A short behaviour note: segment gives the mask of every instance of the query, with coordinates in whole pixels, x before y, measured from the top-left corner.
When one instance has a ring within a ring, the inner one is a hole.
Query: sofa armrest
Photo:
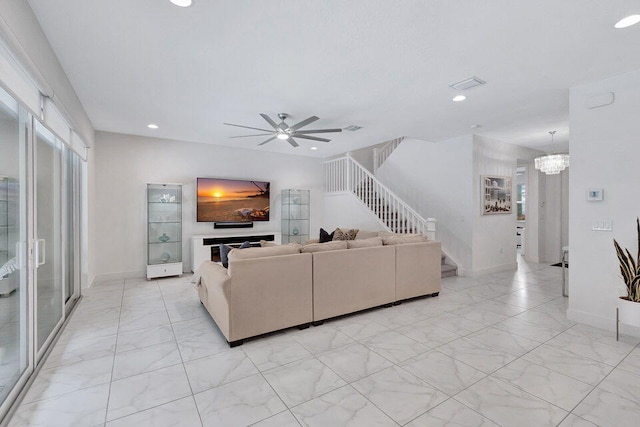
[[[396,300],[398,301],[410,298],[432,294],[440,292],[441,286],[441,243],[436,241],[427,241],[429,242],[400,244],[394,246],[396,250]]]
[[[213,262],[206,261],[201,264],[196,273],[200,277],[196,279],[196,284],[200,300],[212,317],[225,337],[229,336],[229,291],[231,284],[231,278],[224,267]]]

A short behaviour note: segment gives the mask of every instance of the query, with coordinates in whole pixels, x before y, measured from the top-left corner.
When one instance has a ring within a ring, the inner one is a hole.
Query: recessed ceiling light
[[[631,15],[622,19],[615,24],[615,28],[620,29],[629,27],[634,25],[640,22],[640,15]]]
[[[319,148],[315,146],[313,146],[309,148],[312,150],[316,150]]]
[[[156,124],[148,124],[147,127],[151,129],[158,129],[159,126]]]
[[[289,135],[285,133],[278,133],[277,138],[281,140],[285,140],[289,138]]]
[[[479,128],[483,125],[477,124],[473,124],[475,125],[471,125],[470,128],[473,129]]]
[[[191,0],[170,0],[170,2],[177,6],[182,7],[188,7],[192,5],[193,1]]]
[[[460,102],[465,100],[466,98],[466,96],[462,95],[458,95],[451,99],[455,102]]]

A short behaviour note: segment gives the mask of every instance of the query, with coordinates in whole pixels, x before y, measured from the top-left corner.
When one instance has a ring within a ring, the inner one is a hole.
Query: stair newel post
[[[431,240],[436,240],[436,224],[437,220],[431,217],[426,219],[426,230],[425,234],[428,239]]]
[[[376,173],[379,166],[379,161],[380,151],[378,147],[375,147],[373,150],[373,172],[375,176],[375,172]]]
[[[347,152],[346,155],[347,159],[346,160],[346,187],[347,191],[351,191],[353,190],[351,184],[351,152]]]

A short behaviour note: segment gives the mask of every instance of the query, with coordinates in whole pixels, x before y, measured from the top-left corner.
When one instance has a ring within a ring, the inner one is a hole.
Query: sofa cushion
[[[234,248],[225,244],[220,244],[219,246],[221,263],[224,268],[228,268],[228,255],[232,249],[243,249],[250,248],[250,245],[251,246],[249,241],[244,241],[238,248]]]
[[[261,240],[260,241],[260,246],[263,247],[270,247],[277,246],[277,244],[271,241]]]
[[[300,249],[301,245],[297,244],[289,244],[285,245],[278,245],[270,247],[257,247],[240,250],[232,249],[228,256],[229,262],[236,260],[240,260],[258,258],[274,256],[285,255],[300,253]]]
[[[330,234],[325,230],[322,228],[320,228],[319,243],[323,243],[332,241],[334,236],[335,230]]]
[[[356,240],[360,240],[367,239],[375,237],[379,237],[379,232],[377,231],[359,230],[359,231],[356,236]]]
[[[354,240],[359,230],[357,229],[346,229],[336,228],[338,229],[334,230],[333,241],[346,240]]]
[[[378,237],[371,237],[373,238],[351,240],[347,241],[348,249],[361,248],[370,247],[383,246],[382,238]]]
[[[314,243],[303,246],[301,250],[302,253],[310,253],[336,250],[347,249],[347,241],[331,241],[333,242],[319,243]]]
[[[405,235],[401,234],[395,234],[397,235],[386,236],[382,236],[382,240],[384,245],[395,245],[409,243],[418,243],[427,241],[426,237],[421,234],[409,234]]]

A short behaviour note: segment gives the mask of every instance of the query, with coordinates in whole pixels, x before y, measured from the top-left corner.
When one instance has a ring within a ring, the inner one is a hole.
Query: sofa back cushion
[[[395,245],[409,243],[419,243],[427,241],[426,237],[421,234],[397,234],[393,235],[383,235],[382,240],[384,245]]]
[[[356,236],[356,240],[360,240],[367,239],[375,237],[379,237],[379,232],[377,231],[359,230],[359,231]]]
[[[239,247],[235,248],[232,247],[225,244],[221,244],[219,245],[220,257],[221,263],[224,268],[228,268],[228,255],[232,249],[244,249],[252,247],[249,241],[244,241]]]
[[[228,255],[229,262],[233,262],[235,260],[240,260],[258,258],[274,256],[295,254],[300,253],[300,244],[289,244],[285,245],[281,245],[269,247],[257,247],[240,250],[232,249]]]
[[[380,246],[384,245],[383,244],[382,238],[378,237],[372,237],[367,239],[361,239],[351,240],[347,241],[348,249],[361,248]]]
[[[321,243],[314,243],[306,245],[301,248],[301,253],[309,253],[329,251],[344,249],[347,249],[347,241],[331,241],[333,242]]]

